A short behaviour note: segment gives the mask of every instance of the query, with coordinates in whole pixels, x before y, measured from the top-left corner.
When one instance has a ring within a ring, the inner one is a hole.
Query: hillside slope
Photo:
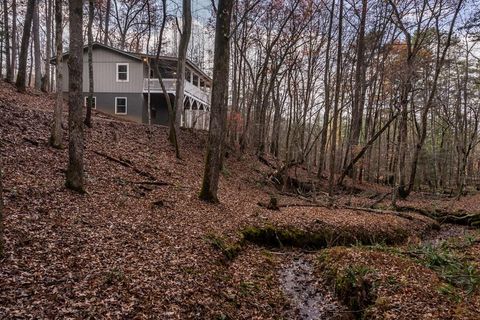
[[[115,318],[196,319],[226,318],[243,319],[294,318],[299,315],[282,290],[278,274],[285,257],[249,243],[241,243],[241,249],[234,244],[242,238],[243,230],[290,230],[330,235],[348,242],[390,240],[389,235],[402,235],[400,241],[410,241],[435,226],[433,221],[415,214],[410,218],[344,209],[328,209],[320,207],[289,207],[276,212],[257,206],[258,202],[267,201],[273,189],[264,183],[264,175],[271,169],[250,155],[228,157],[220,183],[220,205],[211,205],[197,199],[203,172],[203,154],[206,134],[202,132],[182,131],[180,135],[183,160],[177,160],[167,141],[167,128],[130,123],[95,113],[93,129],[86,129],[85,165],[87,182],[87,194],[79,195],[64,188],[64,172],[67,162],[67,150],[52,149],[48,145],[53,99],[49,96],[30,94],[20,96],[9,85],[1,83],[0,118],[1,159],[4,169],[6,256],[0,263],[0,314],[9,318]]]

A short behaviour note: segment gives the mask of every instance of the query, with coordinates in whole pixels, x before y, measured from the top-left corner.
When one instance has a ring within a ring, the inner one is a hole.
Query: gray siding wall
[[[143,89],[143,83],[144,75],[143,62],[115,52],[97,47],[93,51],[94,92],[119,93],[130,93],[134,92],[141,93]],[[129,63],[129,82],[116,82],[116,67],[117,63]],[[83,91],[88,92],[89,83],[88,82],[88,55],[86,50],[83,57]],[[63,90],[64,92],[68,91],[68,74],[67,61],[63,61],[61,69],[63,74]]]
[[[111,114],[117,117],[137,122],[144,123],[148,122],[148,117],[146,111],[146,102],[144,102],[144,97],[142,93],[95,93],[93,97],[96,97],[96,110]],[[127,97],[127,115],[115,114],[115,97]],[[84,93],[84,102],[87,95],[88,97],[88,93]]]

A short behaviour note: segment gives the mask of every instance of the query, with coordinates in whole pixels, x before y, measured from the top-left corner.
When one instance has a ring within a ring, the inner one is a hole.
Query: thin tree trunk
[[[55,0],[55,31],[56,53],[56,65],[55,69],[56,77],[56,98],[50,140],[50,146],[57,148],[62,148],[63,146],[62,120],[63,116],[63,73],[66,70],[62,70],[63,61],[63,37],[62,14],[62,0]]]
[[[4,16],[4,29],[3,38],[4,36],[6,63],[5,61],[6,71],[6,79],[9,83],[13,80],[12,67],[11,69],[10,43],[9,22],[8,15],[9,11],[8,6],[8,0],[4,0],[3,2]],[[12,37],[12,38],[15,37],[14,33]]]
[[[46,46],[45,53],[46,51],[45,58],[45,70],[44,81],[42,81],[42,91],[46,92],[50,90],[50,67],[51,45],[51,41],[52,17],[51,19],[52,11],[52,0],[47,0],[46,5]]]
[[[88,65],[89,87],[89,93],[87,101],[87,107],[85,120],[84,122],[87,127],[92,128],[92,114],[93,102],[94,86],[93,63],[93,39],[92,28],[94,16],[94,0],[89,0],[89,8],[88,19],[89,17],[88,26],[88,36],[87,34],[88,42]]]
[[[27,60],[29,49],[30,36],[34,9],[35,4],[36,0],[28,0],[26,12],[24,22],[24,26],[21,45],[19,60],[19,67],[16,82],[16,87],[19,92],[26,92],[26,80],[27,64]]]
[[[343,0],[340,0],[339,6],[339,10],[338,41],[337,51],[336,72],[336,78],[333,116],[332,133],[330,154],[329,173],[329,184],[328,193],[331,198],[334,192],[334,183],[336,154],[337,126],[339,109],[340,89],[342,84],[341,81],[342,58],[343,14]]]
[[[212,94],[212,101],[210,123],[210,128],[208,142],[204,176],[202,186],[200,193],[200,199],[211,202],[218,202],[218,183],[223,161],[227,114],[229,68],[230,56],[230,45],[229,47],[231,16],[234,1],[228,0],[219,0],[218,6],[216,26]]]
[[[2,182],[3,178],[2,169],[2,163],[0,158],[0,257],[1,259],[4,255],[4,226],[3,209],[4,205],[3,204],[3,186]]]
[[[104,45],[108,45],[109,35],[109,26],[110,18],[111,4],[111,0],[107,0],[106,5],[105,24],[105,32],[103,42]]]
[[[177,67],[176,72],[176,88],[174,108],[175,122],[175,126],[176,132],[179,132],[181,117],[184,108],[184,104],[183,100],[184,98],[185,76],[186,67],[187,51],[191,35],[192,14],[191,11],[191,0],[183,0],[183,11],[182,32],[179,45],[179,49]],[[172,136],[173,132],[171,130],[169,136],[170,141],[172,141]]]
[[[69,113],[68,117],[69,127],[69,161],[66,176],[66,186],[71,189],[82,193],[85,191],[84,182],[84,166],[83,162],[84,148],[83,116],[82,89],[83,63],[83,40],[82,33],[83,19],[82,0],[69,0],[69,17],[70,39],[68,64],[69,70]]]
[[[42,79],[41,64],[41,60],[40,37],[39,14],[39,0],[35,1],[33,20],[33,24],[32,31],[33,35],[34,55],[34,66],[35,64],[34,73],[34,86],[36,90],[41,90]]]
[[[457,5],[455,13],[450,25],[450,27],[445,46],[440,55],[440,46],[441,44],[440,35],[438,35],[437,52],[437,58],[435,72],[429,96],[421,116],[421,131],[419,139],[414,150],[413,158],[411,166],[409,182],[405,191],[402,195],[402,198],[407,198],[413,189],[416,175],[419,156],[426,138],[427,132],[427,119],[428,113],[434,102],[436,95],[439,76],[446,57],[447,52],[450,46],[456,19],[464,0],[460,0]]]
[[[167,91],[162,78],[159,68],[160,59],[160,55],[162,47],[163,36],[165,27],[166,26],[167,12],[166,10],[167,6],[166,0],[162,0],[162,23],[160,29],[157,49],[155,63],[153,69],[156,77],[158,78],[161,88],[166,100],[169,117],[169,127],[171,136],[170,143],[174,146],[176,154],[176,158],[180,160],[180,154],[178,142],[177,133],[175,126],[175,121],[174,112],[170,97]]]
[[[355,77],[355,84],[353,97],[352,114],[351,127],[349,141],[346,149],[345,164],[352,158],[355,157],[354,152],[359,143],[359,140],[362,126],[364,103],[365,72],[366,71],[364,55],[365,47],[365,31],[367,8],[367,0],[362,0],[362,9],[357,45]],[[355,176],[354,167],[351,167],[349,174],[351,174],[352,178]]]
[[[11,66],[12,74],[11,79],[8,81],[12,83],[15,75],[16,64],[17,48],[17,7],[16,0],[12,0],[12,8],[11,6],[12,14],[12,22],[11,43]]]
[[[319,151],[319,160],[317,176],[319,178],[321,178],[325,162],[325,156],[326,152],[328,128],[330,112],[330,52],[332,36],[332,29],[333,25],[334,13],[335,1],[333,1],[330,13],[329,23],[328,30],[327,39],[325,64],[324,77],[324,89],[325,93],[324,102],[323,130],[321,136]]]

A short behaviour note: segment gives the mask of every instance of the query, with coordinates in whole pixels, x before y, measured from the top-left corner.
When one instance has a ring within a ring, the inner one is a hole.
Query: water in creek
[[[352,313],[336,299],[334,295],[329,291],[318,275],[314,273],[313,260],[315,255],[299,253],[295,253],[288,258],[286,263],[280,271],[279,277],[282,289],[296,311],[296,319],[307,320],[327,320],[352,319]],[[426,236],[421,243],[435,246],[450,238],[459,237],[463,237],[475,234],[476,230],[463,226],[445,224],[438,231]]]
[[[323,319],[327,320],[336,319],[345,319],[345,316],[348,312],[322,284],[318,278],[314,273],[312,263],[308,255],[298,256],[293,257],[291,261],[280,271],[280,281],[284,292],[290,300],[292,305],[297,312],[297,318],[304,320],[314,320]]]

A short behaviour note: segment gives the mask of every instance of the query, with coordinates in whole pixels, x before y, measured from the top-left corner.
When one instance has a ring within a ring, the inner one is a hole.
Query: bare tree
[[[92,128],[92,113],[93,103],[94,85],[93,62],[93,35],[92,31],[94,15],[94,0],[89,0],[88,13],[88,24],[87,28],[88,28],[87,34],[88,42],[88,65],[89,87],[89,94],[87,100],[87,107],[85,120],[84,122],[87,127]]]
[[[34,59],[34,66],[35,64],[34,73],[34,85],[35,89],[40,90],[42,85],[42,75],[41,68],[42,70],[41,61],[40,36],[39,5],[39,1],[35,1],[34,11],[33,18],[33,24],[32,29],[33,37],[34,53],[33,51]]]
[[[334,188],[335,164],[336,160],[337,132],[338,118],[339,110],[340,90],[342,85],[341,81],[342,65],[342,45],[343,17],[343,7],[344,3],[343,0],[340,0],[339,5],[339,13],[338,17],[339,21],[338,32],[337,56],[336,67],[336,75],[335,92],[333,110],[333,118],[331,144],[330,152],[329,173],[329,185],[328,192],[330,197],[333,196]]]
[[[19,67],[16,82],[16,87],[19,92],[26,92],[26,75],[28,51],[29,47],[30,39],[30,34],[35,4],[36,0],[28,0],[26,12],[24,21],[24,25],[21,44],[19,59]]]
[[[17,5],[16,0],[12,0],[12,4],[11,8],[12,14],[12,22],[11,43],[11,70],[12,72],[11,79],[9,79],[9,82],[13,82],[16,67],[17,47]]]
[[[82,193],[85,191],[84,180],[84,166],[83,164],[84,148],[83,116],[82,89],[83,63],[83,40],[82,33],[78,30],[82,30],[83,24],[83,0],[69,0],[69,30],[70,38],[68,62],[69,78],[69,112],[68,116],[69,136],[69,161],[66,176],[66,186],[71,189]]]
[[[61,148],[63,144],[62,121],[63,115],[63,74],[64,70],[61,70],[63,57],[63,37],[62,14],[62,0],[55,0],[55,32],[56,54],[55,68],[56,80],[56,97],[50,140],[50,145],[55,148]]]
[[[45,57],[45,74],[42,83],[42,92],[46,92],[50,90],[50,67],[52,36],[52,6],[53,0],[46,0],[45,8],[46,14],[45,12],[46,18],[46,33],[45,31],[46,36]]]
[[[4,221],[3,212],[4,208],[3,201],[3,188],[2,179],[3,181],[2,165],[1,158],[0,160],[0,257],[1,259],[4,255]]]
[[[226,127],[228,91],[228,86],[230,55],[230,31],[231,17],[233,6],[233,1],[229,0],[219,0],[218,5],[216,25],[214,61],[211,111],[209,136],[208,141],[205,169],[202,186],[200,193],[200,199],[211,202],[218,202],[218,185],[220,173],[223,162]]]
[[[166,0],[162,0],[162,22],[160,26],[156,56],[155,63],[153,68],[155,76],[159,81],[163,94],[166,100],[169,118],[169,129],[170,133],[169,138],[170,143],[175,147],[176,158],[180,159],[180,153],[177,135],[177,131],[175,125],[175,120],[174,111],[170,97],[167,91],[164,83],[159,69],[160,59],[160,55],[162,48],[163,36],[167,20],[167,4]],[[150,110],[147,111],[150,113]]]
[[[105,30],[103,42],[104,45],[108,45],[109,39],[109,30],[110,23],[111,7],[111,0],[107,0],[106,3],[105,22]]]
[[[8,6],[8,2],[9,1],[5,0],[3,1],[4,25],[4,31],[3,35],[4,37],[6,61],[5,65],[6,69],[6,80],[10,82],[13,78],[11,59],[10,52],[11,54],[10,46],[10,42],[9,23],[8,14],[9,10]],[[12,38],[16,36],[12,35]]]
[[[182,17],[182,31],[179,46],[179,50],[177,63],[176,76],[176,88],[174,108],[175,120],[175,128],[178,133],[179,131],[180,121],[181,117],[184,107],[184,98],[185,80],[187,53],[188,45],[190,40],[191,34],[192,15],[191,12],[191,0],[183,0]],[[172,141],[172,132],[170,132],[170,141]]]

